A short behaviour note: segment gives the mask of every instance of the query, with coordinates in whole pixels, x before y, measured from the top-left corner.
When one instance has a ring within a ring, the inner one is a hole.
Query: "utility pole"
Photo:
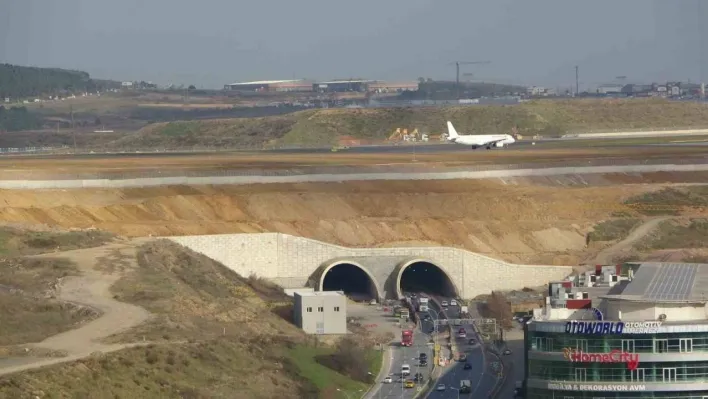
[[[470,62],[460,61],[456,61],[448,65],[450,65],[454,64],[456,67],[456,97],[459,101],[460,97],[460,80],[459,82],[460,74],[460,65],[467,65],[484,64],[488,64],[491,62],[489,61],[474,61]]]
[[[74,120],[73,105],[74,104],[70,104],[70,111],[71,125],[72,133],[74,148],[74,152],[76,155],[77,151],[76,136]]]
[[[575,90],[576,96],[579,95],[579,67],[577,66],[575,66],[575,76],[576,86]]]

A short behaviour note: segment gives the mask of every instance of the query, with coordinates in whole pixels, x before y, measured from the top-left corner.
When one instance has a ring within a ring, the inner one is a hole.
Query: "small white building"
[[[346,313],[347,298],[342,292],[336,291],[315,291],[311,292],[294,292],[294,320],[296,325],[306,333],[311,334],[347,334],[347,328]]]

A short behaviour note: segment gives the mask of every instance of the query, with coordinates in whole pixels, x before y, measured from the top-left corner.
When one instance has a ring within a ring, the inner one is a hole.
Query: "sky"
[[[299,78],[314,79],[359,78],[404,81],[423,77],[444,80],[455,79],[455,61],[489,61],[489,64],[460,66],[465,79],[567,88],[575,85],[575,65],[579,66],[580,88],[615,82],[618,76],[626,76],[625,82],[700,81],[708,78],[708,69],[702,66],[708,58],[708,28],[701,27],[699,20],[708,20],[708,2],[701,0],[367,0],[348,2],[325,0],[240,0],[0,0],[0,63],[82,69],[97,78],[152,81],[159,84],[193,84],[201,88],[221,88],[224,84],[243,81]]]

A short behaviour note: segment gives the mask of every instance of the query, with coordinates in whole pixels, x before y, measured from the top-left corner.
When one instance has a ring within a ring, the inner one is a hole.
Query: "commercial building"
[[[599,266],[594,270],[550,285],[544,308],[534,310],[533,318],[525,324],[525,378],[522,390],[527,399],[634,398],[708,399],[708,320],[706,304],[708,300],[708,265],[675,263],[628,263],[623,265]]]
[[[336,291],[316,291],[312,292],[294,292],[294,314],[295,324],[308,334],[347,334],[346,312],[347,298],[342,292]]]
[[[368,85],[375,81],[367,80],[358,79],[354,80],[336,80],[313,83],[312,90],[316,92],[365,92],[369,91]]]
[[[256,81],[226,84],[223,90],[238,91],[272,92],[308,92],[313,90],[312,82],[301,80],[271,80],[267,81]]]

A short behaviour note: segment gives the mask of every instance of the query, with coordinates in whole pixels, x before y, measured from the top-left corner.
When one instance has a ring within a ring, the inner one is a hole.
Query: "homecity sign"
[[[631,371],[637,369],[639,362],[639,354],[634,354],[617,350],[613,350],[608,353],[588,353],[570,348],[563,348],[563,357],[571,362],[596,363],[626,363],[627,369]]]
[[[565,333],[569,334],[596,335],[621,334],[649,334],[658,332],[661,322],[619,322],[597,321],[568,321],[565,325]]]

